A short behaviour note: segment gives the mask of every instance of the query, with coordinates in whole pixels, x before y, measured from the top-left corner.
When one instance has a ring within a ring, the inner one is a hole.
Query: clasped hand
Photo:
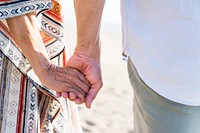
[[[69,98],[70,100],[75,102],[76,104],[80,104],[85,103],[86,107],[90,108],[93,101],[97,95],[103,84],[102,81],[101,72],[101,68],[99,62],[94,59],[87,56],[75,53],[74,53],[71,58],[67,61],[66,67],[63,67],[51,66],[49,70],[48,76],[46,77],[50,78],[43,81],[51,81],[45,86],[51,85],[55,87],[53,87],[57,92],[57,96],[61,96],[65,98]]]
[[[84,103],[85,101],[86,96],[90,88],[90,84],[89,83],[83,74],[78,70],[74,68],[66,66],[65,67],[61,67],[51,64],[50,66],[43,75],[40,79],[42,82],[45,87],[46,85],[46,87],[56,91],[57,92],[57,96],[60,97],[68,98],[72,101],[76,100],[75,99],[80,101],[80,103]]]

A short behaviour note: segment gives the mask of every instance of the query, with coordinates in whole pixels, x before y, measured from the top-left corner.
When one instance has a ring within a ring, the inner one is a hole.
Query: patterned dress
[[[41,25],[40,32],[47,51],[52,61],[61,67],[65,58],[65,53],[64,46],[65,46],[64,35],[62,9],[62,0],[0,0],[0,132],[3,133],[82,133],[79,121],[77,106],[66,99],[56,97],[55,93],[42,85],[35,74],[30,65],[17,46],[9,30],[4,22],[6,18],[14,17],[23,14],[36,11],[38,19]]]

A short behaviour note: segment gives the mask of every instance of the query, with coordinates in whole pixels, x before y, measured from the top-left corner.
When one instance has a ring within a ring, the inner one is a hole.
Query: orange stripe
[[[52,20],[56,20],[58,22],[63,23],[63,18],[60,16],[51,11],[46,11],[45,14],[50,17],[54,19]]]
[[[67,58],[66,54],[67,56],[66,49],[64,49],[63,52],[63,59],[62,63],[63,61],[63,66],[66,66],[67,62]]]

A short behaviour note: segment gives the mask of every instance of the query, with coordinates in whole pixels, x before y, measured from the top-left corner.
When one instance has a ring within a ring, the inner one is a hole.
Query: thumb
[[[99,87],[97,87],[91,86],[91,88],[88,93],[86,97],[85,104],[87,108],[91,108],[91,106],[99,91],[102,86],[102,82],[99,86],[98,84]]]
[[[86,97],[86,99],[85,104],[87,108],[91,108],[92,103],[94,100],[98,92],[96,89],[92,88],[91,88]]]

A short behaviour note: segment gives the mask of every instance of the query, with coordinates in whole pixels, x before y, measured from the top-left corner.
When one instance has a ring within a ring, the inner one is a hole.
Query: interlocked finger
[[[88,93],[89,87],[89,86],[84,83],[77,78],[73,76],[75,75],[71,75],[64,73],[59,73],[56,75],[56,79],[59,83],[60,81],[60,84],[65,84],[71,86],[72,86],[76,89],[81,93],[85,95],[86,95],[87,91]]]
[[[67,79],[64,80],[68,80],[73,83],[73,84],[78,86],[87,93],[88,92],[90,88],[90,84],[89,83],[86,79],[84,75],[79,71],[71,67],[66,67],[64,68],[58,67],[57,70],[60,74],[64,74],[61,76],[63,76]]]

